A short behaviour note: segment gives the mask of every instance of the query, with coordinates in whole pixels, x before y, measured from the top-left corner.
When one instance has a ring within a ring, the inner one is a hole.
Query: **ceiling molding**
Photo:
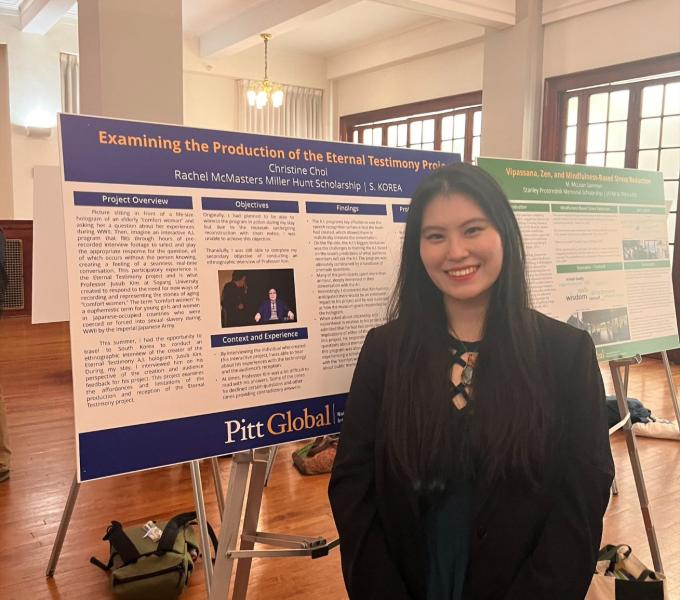
[[[516,24],[515,0],[374,0],[378,2],[414,11],[426,15],[442,19],[460,21],[495,29],[502,29]]]
[[[594,11],[629,2],[632,0],[543,0],[542,24],[547,24],[589,13]]]
[[[484,34],[484,28],[477,25],[444,21],[421,27],[402,33],[398,36],[359,47],[327,58],[327,78],[331,80],[387,66],[482,39]]]
[[[261,43],[260,33],[267,32],[275,36],[291,31],[308,22],[321,18],[338,11],[361,0],[280,0],[268,0],[245,11],[200,36],[199,43],[201,57],[207,57],[217,53],[234,54]]]
[[[76,0],[25,0],[19,5],[20,28],[24,32],[44,35],[61,19],[71,10],[76,2]]]
[[[19,0],[0,0],[0,17],[11,17],[18,18],[19,12],[18,8]]]

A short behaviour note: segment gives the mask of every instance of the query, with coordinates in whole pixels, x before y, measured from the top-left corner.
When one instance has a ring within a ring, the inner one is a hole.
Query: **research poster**
[[[78,471],[80,481],[293,441],[339,431],[352,371],[367,330],[384,321],[386,304],[395,276],[410,196],[421,177],[442,165],[459,160],[458,155],[227,132],[72,115],[60,115],[60,128]]]
[[[479,165],[493,175],[509,197],[522,232],[527,256],[527,270],[533,305],[537,310],[589,332],[594,340],[599,360],[609,360],[675,348],[679,346],[674,304],[662,173],[647,171],[594,167],[556,163],[479,158]]]

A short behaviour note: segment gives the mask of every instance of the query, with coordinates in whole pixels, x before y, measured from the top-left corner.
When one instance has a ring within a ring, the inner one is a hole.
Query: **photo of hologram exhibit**
[[[269,325],[279,323],[293,323],[297,321],[297,305],[293,269],[236,269],[218,271],[220,307],[220,323],[223,328],[239,327],[259,325]]]
[[[587,331],[591,336],[595,344],[599,345],[631,340],[627,307],[618,307],[616,308],[582,311],[578,311],[572,314],[567,321],[571,325]]]

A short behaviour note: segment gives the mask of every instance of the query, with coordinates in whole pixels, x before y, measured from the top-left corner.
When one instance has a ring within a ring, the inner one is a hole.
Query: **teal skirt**
[[[427,600],[465,600],[464,589],[469,557],[472,520],[473,486],[471,482],[462,482],[450,485],[442,495],[432,502],[423,515],[423,522],[428,553],[428,572],[427,577],[428,587]]]

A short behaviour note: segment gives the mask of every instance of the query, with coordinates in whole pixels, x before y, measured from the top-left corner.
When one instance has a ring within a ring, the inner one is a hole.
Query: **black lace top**
[[[454,384],[451,380],[449,384],[452,402],[456,396],[460,394],[468,405],[470,402],[469,388],[473,375],[473,366],[481,341],[469,342],[462,342],[449,334],[449,345],[451,357],[450,372],[452,372],[455,364],[457,364],[463,368],[461,379],[458,384]],[[468,353],[467,360],[462,357]]]

